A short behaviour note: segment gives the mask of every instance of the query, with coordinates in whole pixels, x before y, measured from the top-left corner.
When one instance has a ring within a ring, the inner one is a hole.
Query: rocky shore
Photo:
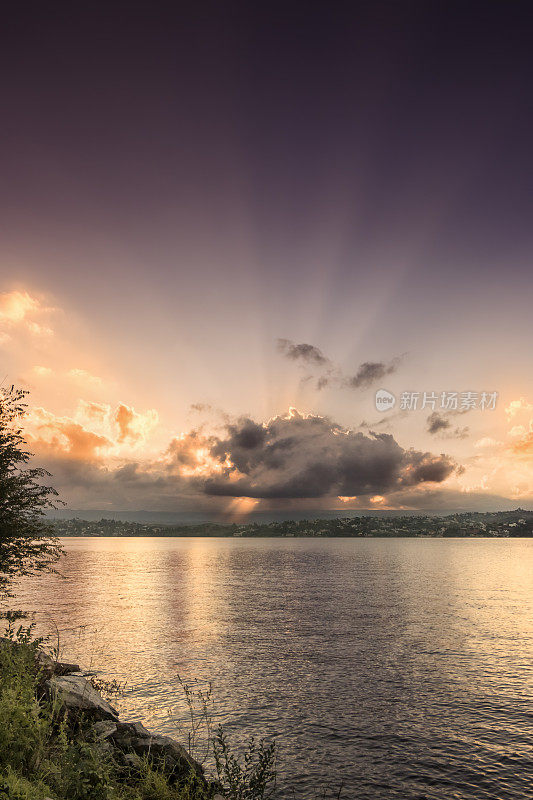
[[[152,733],[140,722],[120,722],[118,711],[111,705],[85,676],[78,665],[55,660],[39,648],[35,653],[41,695],[54,707],[59,709],[70,731],[74,731],[83,723],[86,735],[87,727],[100,751],[131,775],[140,768],[146,756],[159,771],[163,773],[170,783],[193,780],[204,787],[206,795],[214,800],[223,800],[222,794],[217,793],[217,786],[205,777],[203,768],[180,743],[169,737]],[[20,647],[11,641],[3,639],[0,643],[2,647]]]

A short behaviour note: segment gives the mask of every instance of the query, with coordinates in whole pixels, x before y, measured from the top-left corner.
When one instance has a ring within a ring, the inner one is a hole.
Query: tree
[[[28,392],[12,387],[0,390],[0,591],[6,593],[10,578],[23,575],[31,575],[43,570],[50,569],[62,551],[50,525],[43,520],[44,511],[49,508],[57,508],[54,498],[58,494],[53,488],[42,484],[42,478],[50,477],[50,473],[41,468],[32,468],[27,466],[32,455],[26,448],[27,444],[19,422],[26,412],[27,404],[23,401]]]

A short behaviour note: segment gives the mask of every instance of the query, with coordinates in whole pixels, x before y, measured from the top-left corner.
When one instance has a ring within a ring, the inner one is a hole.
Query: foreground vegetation
[[[53,534],[53,529],[44,517],[46,511],[57,508],[57,492],[53,487],[44,485],[43,480],[51,475],[42,468],[29,466],[31,456],[21,426],[21,422],[27,410],[25,399],[28,392],[10,387],[0,389],[0,598],[9,594],[10,581],[14,576],[31,575],[52,568],[54,563],[61,556],[61,549]]]
[[[60,704],[44,696],[36,663],[36,645],[26,642],[16,647],[3,646],[0,650],[0,798],[12,800],[120,800],[203,800],[211,795],[192,778],[187,784],[171,784],[165,775],[153,767],[149,759],[144,759],[135,772],[119,766],[100,746],[89,722],[81,717],[73,726]]]
[[[233,800],[260,800],[269,796],[275,784],[274,746],[257,745],[252,741],[242,763],[232,753],[222,730],[212,741],[218,779],[209,781],[192,769],[176,771],[149,753],[141,758],[114,752],[99,735],[93,720],[79,712],[74,718],[58,696],[46,691],[46,671],[39,659],[41,641],[32,639],[32,629],[8,626],[8,636],[0,640],[0,800],[213,800],[216,796]]]
[[[242,763],[233,754],[223,731],[208,739],[218,774],[217,780],[207,780],[199,763],[175,741],[151,735],[141,724],[131,725],[120,723],[115,710],[98,695],[99,689],[79,675],[74,682],[58,683],[57,675],[73,673],[78,667],[58,663],[42,650],[43,641],[33,637],[33,627],[20,625],[21,612],[6,612],[6,604],[12,596],[12,578],[52,570],[62,551],[50,523],[45,520],[45,512],[57,507],[57,491],[42,482],[50,475],[44,469],[28,465],[31,457],[21,426],[27,407],[25,402],[26,392],[12,387],[0,389],[0,605],[4,606],[0,618],[6,620],[6,634],[0,638],[0,800],[210,800],[217,795],[230,800],[263,800],[275,784],[274,747],[251,741]],[[117,743],[111,734],[106,738],[101,729],[107,715],[117,723],[111,725],[116,734],[135,728],[130,738]],[[91,710],[104,709],[105,715],[96,720],[86,709],[88,689],[98,696]],[[80,682],[83,687],[77,706],[67,696]],[[56,673],[60,667],[68,669],[68,673]],[[134,748],[139,739],[141,755]],[[193,734],[197,733],[193,717]]]

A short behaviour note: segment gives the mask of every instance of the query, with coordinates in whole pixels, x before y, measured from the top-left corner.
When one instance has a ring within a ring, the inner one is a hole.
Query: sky
[[[391,2],[251,5],[228,2],[191,7],[106,4],[105,9],[11,8],[5,15],[0,52],[3,119],[1,131],[0,352],[3,383],[28,389],[27,435],[36,461],[48,468],[63,500],[73,509],[197,511],[211,518],[243,518],[261,511],[400,509],[408,510],[533,508],[533,380],[531,348],[532,161],[531,61],[527,4]],[[378,389],[394,394],[395,406],[383,412],[375,406]]]

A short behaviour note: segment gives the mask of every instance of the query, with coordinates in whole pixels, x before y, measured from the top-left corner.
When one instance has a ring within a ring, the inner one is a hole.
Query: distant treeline
[[[171,525],[129,522],[104,518],[98,521],[90,521],[78,518],[52,521],[58,536],[76,536],[199,537],[414,537],[533,537],[533,512],[517,509],[513,511],[497,512],[470,512],[438,516],[425,515],[340,517],[331,519],[287,520],[281,522],[228,524],[209,523],[189,525]]]

